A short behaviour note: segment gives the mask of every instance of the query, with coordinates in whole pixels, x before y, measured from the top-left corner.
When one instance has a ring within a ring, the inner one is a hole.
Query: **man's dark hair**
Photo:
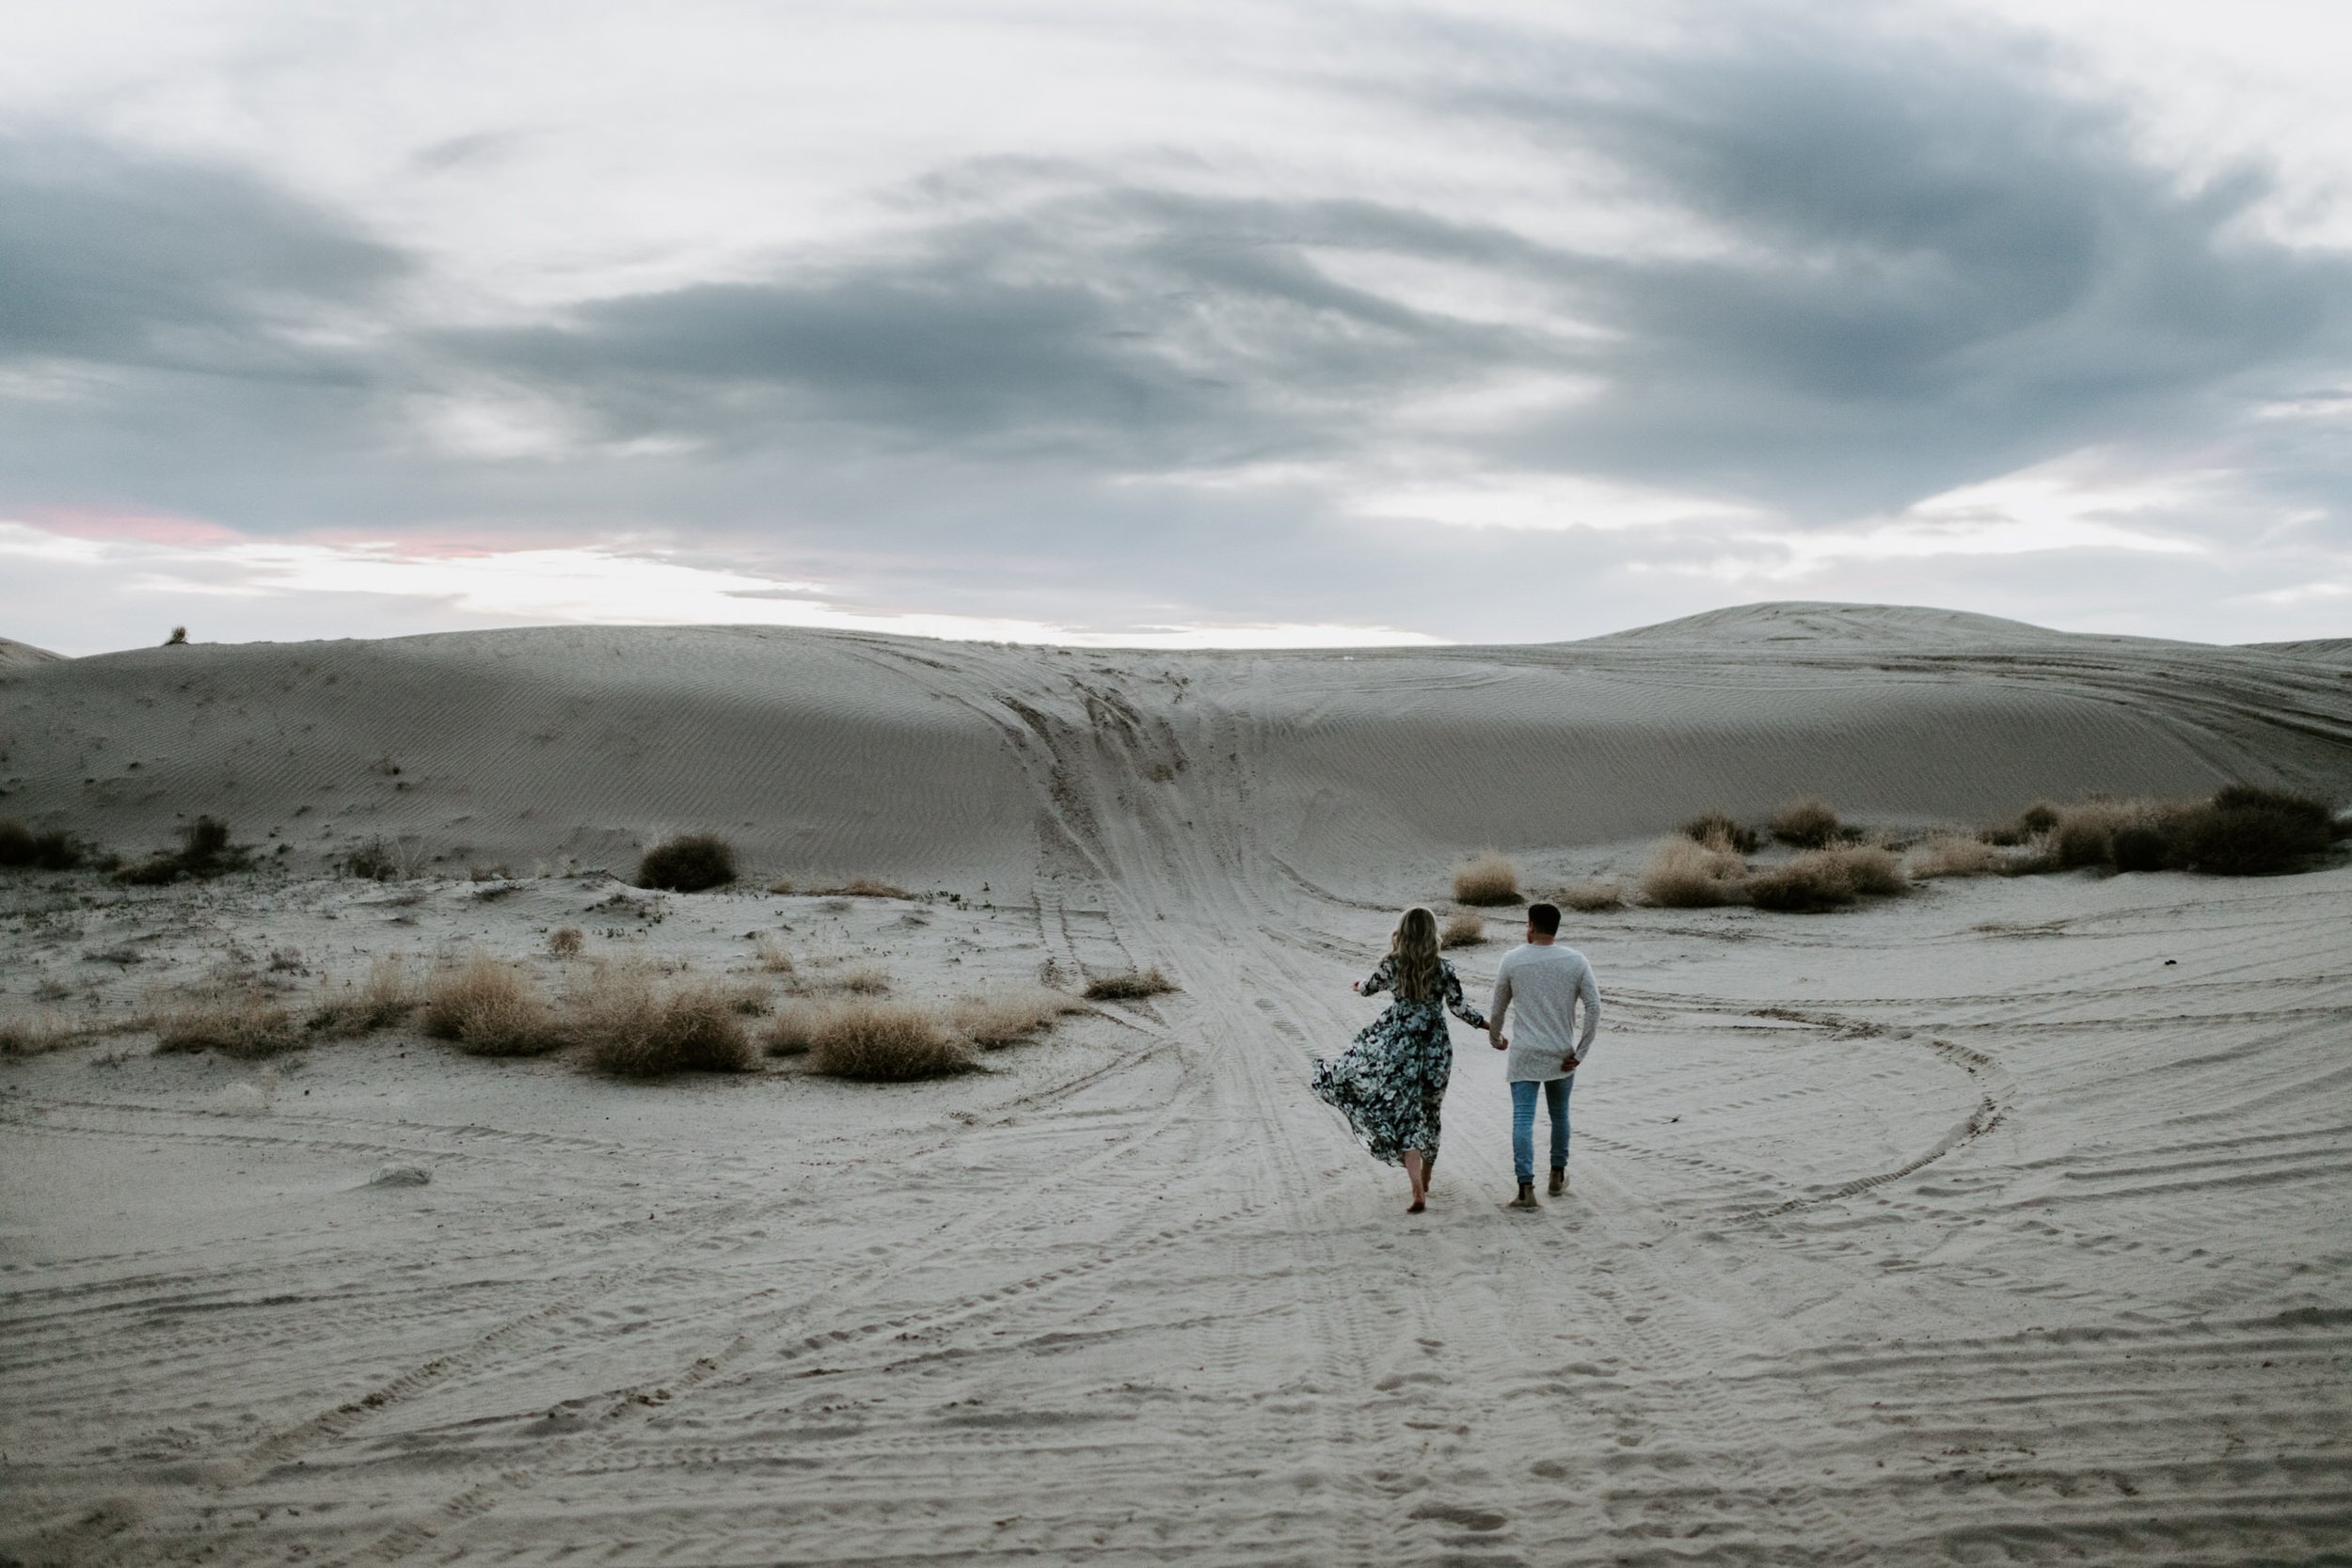
[[[1561,911],[1552,904],[1540,902],[1530,905],[1527,910],[1528,925],[1538,934],[1556,937],[1561,922]]]

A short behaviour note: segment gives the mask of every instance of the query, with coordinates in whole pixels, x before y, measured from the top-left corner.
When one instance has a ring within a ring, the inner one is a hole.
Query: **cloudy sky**
[[[2352,12],[2296,0],[2040,0],[1966,5],[1186,4],[493,0],[355,8],[276,0],[77,0],[0,17],[0,634],[77,654],[151,642],[181,622],[200,641],[369,635],[570,620],[771,622],[1030,640],[1165,644],[1557,640],[1765,598],[1937,603],[2068,627],[2228,641],[2352,634],[2352,109],[2335,68],[2352,54]]]

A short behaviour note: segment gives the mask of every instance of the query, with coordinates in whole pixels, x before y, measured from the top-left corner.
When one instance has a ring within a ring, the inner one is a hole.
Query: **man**
[[[1564,1194],[1569,1142],[1568,1104],[1573,1074],[1592,1046],[1597,1028],[1598,994],[1592,968],[1582,953],[1556,944],[1561,911],[1549,903],[1534,903],[1528,908],[1526,942],[1502,958],[1486,1021],[1495,1050],[1507,1052],[1506,1071],[1513,1101],[1513,1146],[1518,1194],[1508,1207],[1525,1211],[1538,1208],[1534,1192],[1534,1115],[1539,1093],[1547,1102],[1550,1124],[1550,1196]],[[1505,1017],[1516,1002],[1518,1008],[1518,1040],[1516,1045],[1502,1033]],[[1581,1036],[1575,1030],[1578,1001],[1584,1006]]]

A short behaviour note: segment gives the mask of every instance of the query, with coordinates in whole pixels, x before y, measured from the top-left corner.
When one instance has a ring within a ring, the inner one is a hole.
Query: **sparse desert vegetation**
[[[246,868],[250,859],[249,847],[233,844],[229,824],[210,816],[199,816],[181,830],[181,845],[177,850],[162,852],[117,873],[119,879],[131,885],[163,885],[184,879],[205,879]]]
[[[2202,801],[2094,799],[2060,805],[2038,801],[2012,822],[1986,830],[1980,836],[1991,845],[2020,846],[2026,851],[2004,863],[2014,874],[2067,869],[2107,868],[2120,872],[2187,870],[2220,876],[2273,875],[2297,870],[2327,851],[2348,830],[2325,800],[2259,786],[2232,784]]]
[[[1476,913],[1466,910],[1454,912],[1441,927],[1438,942],[1442,949],[1452,949],[1483,943],[1486,940],[1486,920]]]
[[[1703,813],[1684,823],[1679,830],[1683,836],[1712,848],[1743,854],[1753,853],[1760,847],[1761,836],[1755,828],[1742,824],[1724,812],[1711,810]]]
[[[636,886],[686,893],[705,891],[732,882],[737,877],[734,851],[726,841],[713,834],[682,834],[668,838],[645,852],[639,863]]]
[[[1050,1027],[1063,1016],[1087,1010],[1083,1001],[1066,992],[1040,985],[961,998],[951,1006],[947,1020],[955,1030],[973,1044],[988,1049],[1002,1048],[1026,1039]]]
[[[281,1054],[300,1044],[300,1036],[287,1008],[261,988],[223,983],[156,1007],[148,1022],[157,1037],[159,1053],[213,1051],[236,1059],[257,1059]]]
[[[691,976],[664,980],[641,966],[605,966],[567,1007],[566,1033],[580,1044],[589,1067],[613,1076],[644,1079],[689,1071],[743,1072],[755,1065],[755,1053],[731,987]]]
[[[1553,893],[1552,901],[1565,909],[1586,913],[1597,913],[1622,909],[1625,904],[1625,890],[1617,880],[1603,879],[1585,879],[1565,884]]]
[[[57,1048],[74,1037],[76,1031],[69,1019],[54,1013],[0,1015],[0,1057],[16,1057],[37,1055]]]
[[[77,869],[88,858],[86,850],[72,835],[56,830],[35,833],[19,821],[0,821],[0,868],[59,871]]]
[[[1888,896],[1902,892],[1908,884],[1901,867],[1891,851],[1875,846],[1854,846],[1804,851],[1782,865],[1750,876],[1746,885],[1747,900],[1758,909],[1783,912],[1817,912],[1848,906],[1867,896]]]
[[[1677,835],[1659,843],[1641,881],[1644,894],[1651,903],[1661,907],[1681,909],[1714,907],[1745,902],[1746,862],[1739,854],[1710,847]]]
[[[306,1023],[312,1032],[352,1037],[404,1022],[419,1004],[419,998],[404,959],[397,955],[379,955],[372,958],[367,978],[357,986],[347,983],[326,991]]]
[[[1788,800],[1776,807],[1771,818],[1772,834],[1778,842],[1801,848],[1820,848],[1827,847],[1840,836],[1842,826],[1836,813],[1828,802],[1818,797],[1806,796]]]
[[[1515,864],[1499,851],[1489,848],[1456,865],[1452,879],[1454,901],[1466,905],[1489,907],[1521,902],[1518,873]]]
[[[2007,858],[1994,846],[1982,840],[1947,832],[1931,837],[1908,852],[1907,870],[1915,879],[1976,877],[1999,873]]]
[[[771,934],[763,933],[755,940],[754,959],[758,968],[768,973],[788,974],[795,973],[797,964],[787,950]]]
[[[1155,965],[1141,970],[1132,969],[1104,974],[1089,980],[1083,993],[1088,1000],[1139,1000],[1172,991],[1179,988]]]
[[[428,1035],[452,1041],[468,1053],[489,1056],[543,1055],[566,1042],[546,993],[525,971],[485,955],[433,974],[425,985],[423,1028]]]
[[[907,890],[876,878],[860,876],[829,889],[820,890],[834,896],[881,898],[904,900],[914,898],[914,895]]]
[[[927,1009],[905,1004],[883,1002],[842,1003],[826,1009],[810,1026],[807,1058],[811,1069],[823,1075],[872,1082],[902,1082],[941,1077],[970,1071],[976,1067],[970,1045]]]
[[[548,935],[548,949],[551,957],[565,958],[576,957],[583,950],[584,935],[578,927],[564,926],[553,929]]]

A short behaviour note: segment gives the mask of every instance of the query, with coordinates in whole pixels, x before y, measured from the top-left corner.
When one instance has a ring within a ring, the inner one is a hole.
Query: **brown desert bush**
[[[802,1055],[812,1049],[818,1030],[842,1004],[800,997],[787,999],[774,1009],[760,1037],[760,1046],[769,1056]]]
[[[665,983],[642,967],[614,965],[601,968],[588,988],[572,998],[567,1008],[567,1033],[583,1047],[586,1061],[593,1069],[614,1076],[645,1079],[684,1071],[743,1071],[755,1066],[755,1054],[729,987],[690,977]]]
[[[1459,911],[1450,915],[1440,930],[1439,944],[1441,948],[1450,949],[1483,943],[1486,939],[1486,923],[1483,917],[1469,911]]]
[[[215,1051],[236,1059],[256,1059],[280,1054],[301,1043],[290,1014],[264,990],[237,986],[218,986],[151,1013],[149,1023],[157,1036],[159,1053]]]
[[[965,1041],[949,1031],[928,1010],[903,1004],[863,1002],[838,1004],[814,1023],[808,1052],[810,1069],[824,1075],[874,1082],[899,1082],[947,1076],[972,1070],[977,1065]]]
[[[1841,825],[1834,809],[1819,797],[1803,797],[1784,802],[1774,810],[1771,822],[1772,836],[1782,843],[1802,848],[1822,848],[1835,842],[1841,832]]]
[[[511,965],[479,955],[465,962],[431,975],[425,989],[423,1028],[428,1035],[453,1041],[469,1053],[491,1056],[541,1055],[564,1044],[564,1034],[544,993],[530,975]]]
[[[1565,884],[1553,894],[1552,900],[1563,908],[1588,913],[1601,912],[1622,909],[1626,903],[1623,886],[1613,879],[1590,879]]]
[[[1052,1026],[1062,1015],[1088,1010],[1082,1001],[1067,992],[1039,986],[959,999],[949,1011],[949,1022],[964,1038],[987,1050],[1014,1044]]]
[[[34,833],[18,821],[0,821],[0,867],[45,870],[72,870],[83,864],[87,857],[85,850],[72,836],[60,832]]]
[[[1875,845],[1821,849],[1801,853],[1787,863],[1749,878],[1747,888],[1750,902],[1759,909],[1783,912],[1819,912],[1853,903],[1863,896],[1887,896],[1902,892],[1908,886],[1900,864],[1891,852]]]
[[[560,958],[567,958],[578,956],[584,947],[584,935],[579,927],[566,926],[556,928],[549,933],[548,946],[550,956]]]
[[[1457,903],[1478,906],[1512,905],[1521,901],[1518,871],[1510,860],[1491,847],[1456,865],[1453,874],[1453,896]]]
[[[836,896],[897,899],[910,899],[914,895],[906,890],[874,878],[860,876],[825,892]]]
[[[754,952],[755,961],[760,969],[769,973],[789,974],[795,972],[795,962],[787,951],[771,935],[763,933],[755,941]]]
[[[1156,965],[1141,970],[1127,970],[1107,974],[1090,980],[1084,990],[1085,998],[1091,1000],[1137,1000],[1175,990],[1178,987]]]
[[[669,838],[644,853],[638,870],[637,886],[691,893],[724,885],[736,879],[733,848],[724,840],[710,834],[683,834]]]
[[[1986,875],[2000,870],[2006,858],[1992,845],[1980,839],[1947,833],[1935,836],[1911,850],[1908,870],[1913,878],[1922,879]]]
[[[2177,863],[2214,875],[2265,875],[2293,870],[2328,848],[2338,827],[2330,805],[2314,798],[2235,784],[2217,791],[2206,803],[2179,811],[2171,829]]]
[[[794,989],[808,992],[841,992],[870,996],[885,994],[892,990],[893,981],[887,971],[872,964],[836,970],[819,970],[815,974],[803,975]]]
[[[119,880],[133,885],[166,885],[183,877],[205,879],[246,868],[251,857],[248,847],[232,845],[230,830],[225,822],[209,816],[200,816],[180,830],[181,848],[162,853],[115,873]]]
[[[372,958],[367,980],[356,986],[346,983],[326,995],[310,1016],[306,1026],[313,1032],[347,1037],[360,1036],[400,1022],[419,1004],[403,959],[399,955],[377,955]]]
[[[54,1014],[0,1016],[0,1057],[22,1057],[41,1054],[62,1046],[74,1037],[76,1031],[67,1020]]]
[[[1661,841],[1643,878],[1643,891],[1651,903],[1665,908],[1705,908],[1742,902],[1746,864],[1739,855],[1708,848],[1687,838],[1678,836]]]
[[[1723,812],[1709,810],[1683,824],[1679,831],[1685,836],[1710,848],[1745,854],[1754,852],[1760,846],[1760,836],[1755,829],[1740,823]]]

